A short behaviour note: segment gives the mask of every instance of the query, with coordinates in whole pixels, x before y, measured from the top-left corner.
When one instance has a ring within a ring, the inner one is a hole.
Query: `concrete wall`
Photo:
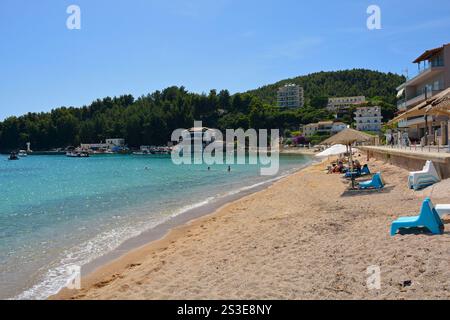
[[[365,154],[369,154],[369,158],[374,158],[399,167],[406,169],[410,171],[418,171],[422,170],[427,160],[431,160],[435,166],[439,173],[442,179],[450,179],[450,155],[446,154],[447,155],[437,156],[431,153],[428,157],[424,154],[405,153],[403,154],[392,150],[392,152],[383,150],[377,150],[374,148],[360,148]]]

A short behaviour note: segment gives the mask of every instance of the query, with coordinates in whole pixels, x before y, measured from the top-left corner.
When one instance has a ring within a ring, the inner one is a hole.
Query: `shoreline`
[[[287,155],[303,155],[314,156],[320,152],[317,152],[313,150],[315,149],[300,148],[293,148],[289,149],[282,149],[280,152],[280,154]]]
[[[299,167],[277,177],[252,185],[244,187],[237,191],[224,196],[211,203],[207,203],[187,210],[136,236],[126,240],[117,248],[105,254],[82,266],[82,288],[89,287],[103,278],[123,270],[130,265],[129,260],[135,260],[135,257],[144,254],[153,248],[159,248],[162,244],[167,243],[174,237],[178,236],[191,225],[196,225],[201,221],[217,214],[225,208],[245,198],[256,194],[269,188],[275,184],[321,162],[311,157],[311,161]],[[63,288],[58,293],[47,298],[51,300],[68,299],[72,296],[74,291]],[[303,153],[292,153],[293,155],[314,155]]]
[[[102,267],[83,279],[83,289],[79,291],[64,290],[49,299],[125,300],[205,300],[246,300],[287,299],[294,300],[329,299],[343,300],[354,299],[450,299],[450,273],[444,256],[450,244],[450,231],[441,236],[432,236],[422,233],[391,237],[389,233],[390,224],[398,217],[417,214],[425,197],[431,196],[434,204],[449,202],[448,193],[450,179],[419,192],[411,191],[406,184],[408,171],[383,162],[371,159],[368,164],[373,172],[381,171],[387,186],[381,191],[348,192],[348,182],[339,175],[325,175],[326,162],[313,164],[274,183],[267,188],[227,204],[210,214],[173,229],[164,238],[152,242]],[[375,265],[381,269],[381,288],[376,290],[367,287],[367,270]],[[358,160],[365,162],[363,155]]]

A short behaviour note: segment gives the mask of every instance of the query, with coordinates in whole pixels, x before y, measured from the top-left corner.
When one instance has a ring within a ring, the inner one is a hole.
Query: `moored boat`
[[[90,156],[88,152],[82,151],[70,151],[66,153],[67,158],[68,157],[75,158],[88,158]]]
[[[18,154],[18,157],[22,158],[23,157],[27,157],[28,155],[26,151],[24,150],[20,150]]]
[[[15,152],[12,152],[9,157],[8,160],[19,160],[19,158]]]

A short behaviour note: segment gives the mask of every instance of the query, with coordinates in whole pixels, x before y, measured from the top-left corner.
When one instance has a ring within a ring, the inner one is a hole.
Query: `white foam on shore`
[[[191,210],[202,207],[216,201],[248,191],[262,186],[271,184],[290,175],[295,172],[311,164],[307,163],[299,168],[294,168],[287,171],[281,175],[271,179],[266,180],[228,192],[224,194],[220,194],[192,204],[187,205],[177,210],[172,214],[168,216],[155,216],[155,218],[161,218],[157,221],[152,221],[147,224],[136,226],[128,226],[102,233],[90,240],[72,248],[64,253],[65,257],[56,263],[57,267],[51,268],[42,278],[40,282],[12,299],[19,300],[44,300],[51,296],[56,294],[61,290],[66,287],[70,277],[67,273],[68,267],[76,265],[81,266],[85,265],[104,255],[116,249],[127,240],[138,236],[144,232],[156,227],[170,219],[185,213]]]

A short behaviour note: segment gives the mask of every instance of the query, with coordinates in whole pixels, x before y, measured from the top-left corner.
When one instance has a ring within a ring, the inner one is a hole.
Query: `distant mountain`
[[[405,77],[391,73],[386,73],[364,69],[349,70],[326,72],[320,72],[294,78],[283,80],[273,84],[267,85],[255,90],[248,91],[247,93],[258,97],[264,102],[270,104],[276,104],[277,89],[281,86],[290,83],[298,84],[304,88],[306,103],[308,104],[311,100],[326,97],[355,96],[363,95],[370,99],[371,98],[380,97],[383,101],[391,104],[395,104],[396,98],[396,88],[402,83],[406,81]]]

